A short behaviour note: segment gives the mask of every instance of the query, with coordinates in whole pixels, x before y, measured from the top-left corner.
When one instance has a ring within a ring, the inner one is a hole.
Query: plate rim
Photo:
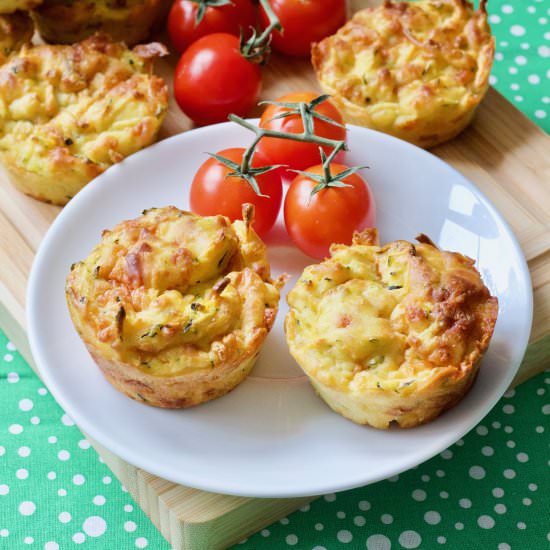
[[[391,467],[377,476],[370,477],[365,482],[365,474],[349,479],[346,483],[336,482],[324,483],[321,490],[306,489],[294,490],[288,488],[275,491],[256,490],[252,493],[226,487],[221,491],[218,483],[210,483],[208,479],[195,480],[185,474],[178,479],[145,458],[137,457],[111,437],[98,425],[67,405],[63,390],[58,386],[38,343],[40,327],[36,326],[37,318],[35,311],[37,301],[35,297],[39,288],[39,271],[48,253],[50,246],[65,218],[70,215],[74,206],[86,201],[89,194],[96,192],[98,180],[120,168],[118,164],[111,167],[82,189],[59,214],[47,230],[34,257],[26,288],[26,307],[27,331],[31,352],[40,375],[55,399],[63,409],[67,411],[83,433],[126,462],[174,483],[216,493],[253,498],[289,498],[313,496],[331,492],[338,492],[372,484],[410,469],[430,459],[457,441],[477,425],[495,406],[509,387],[520,367],[521,361],[509,371],[502,384],[504,389],[489,400],[468,420],[466,428],[452,432],[440,440],[439,450],[434,453],[431,446],[428,452],[418,453],[413,461],[403,461],[399,467]],[[528,284],[527,291],[526,317],[528,321],[521,347],[525,356],[532,328],[533,314],[533,293],[530,273],[525,256],[513,231],[505,218],[487,196],[472,182],[454,167],[429,151],[384,133],[366,128],[348,124],[348,130],[375,134],[377,139],[385,140],[390,144],[395,143],[415,150],[415,154],[419,154],[443,165],[454,173],[471,192],[482,200],[485,206],[504,228],[517,257],[522,276]],[[192,134],[211,131],[213,127],[221,128],[235,125],[229,122],[197,128],[171,136],[127,157],[126,162],[144,154],[153,154],[156,149],[163,147],[169,142],[185,140]],[[254,123],[259,119],[248,119]],[[420,455],[420,461],[415,459]]]

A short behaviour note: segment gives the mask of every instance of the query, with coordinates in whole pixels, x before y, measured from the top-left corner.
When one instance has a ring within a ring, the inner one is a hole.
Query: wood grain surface
[[[518,238],[528,261],[533,282],[535,311],[531,342],[523,364],[514,383],[520,382],[547,368],[550,340],[550,138],[492,88],[480,107],[472,125],[458,138],[433,150],[435,154],[452,165],[478,186],[502,212]],[[130,465],[92,441],[95,447],[115,474],[127,487],[135,499],[174,548],[190,550],[213,550],[225,548],[303,505],[314,498],[298,499],[254,499],[219,495],[176,485]],[[25,287],[34,256],[42,238],[61,209],[34,200],[19,193],[8,182],[4,174],[0,175],[0,325],[36,371],[25,336]],[[272,99],[286,92],[302,89],[319,90],[308,61],[274,56],[264,71],[263,99]],[[162,138],[190,129],[191,124],[172,101],[161,134]],[[156,71],[170,82],[176,58],[166,58],[159,65]],[[368,2],[353,2],[354,10]]]

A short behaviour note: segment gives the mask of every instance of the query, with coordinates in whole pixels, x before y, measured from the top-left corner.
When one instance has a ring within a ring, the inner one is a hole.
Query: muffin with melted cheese
[[[110,35],[113,39],[122,41],[131,46],[147,39],[155,28],[159,26],[170,7],[172,0],[98,0],[94,1],[84,0],[45,0],[32,12],[39,32],[44,41],[55,43],[71,43],[82,40],[96,32],[104,32]]]
[[[289,312],[285,321],[286,336],[291,353],[308,376],[315,389],[333,410],[357,423],[387,429],[393,422],[402,427],[412,427],[428,422],[458,402],[470,388],[477,374],[480,360],[489,343],[497,317],[498,303],[483,283],[472,260],[458,253],[441,251],[425,236],[418,237],[419,245],[397,240],[379,248],[375,229],[355,235],[352,246],[333,245],[330,258],[319,264],[307,267],[288,296]]]
[[[0,14],[8,14],[16,12],[18,10],[27,11],[32,9],[41,4],[43,0],[0,0]]]
[[[14,184],[25,193],[45,201],[63,206],[85,185],[112,165],[154,142],[167,109],[168,97],[167,86],[162,79],[151,74],[151,59],[165,52],[162,44],[154,43],[129,50],[121,43],[113,43],[106,35],[97,35],[73,46],[25,46],[0,67],[0,159]]]
[[[133,399],[158,407],[185,408],[222,396],[242,381],[250,372],[277,313],[280,281],[271,281],[265,246],[250,226],[252,216],[251,207],[245,208],[244,220],[232,223],[224,216],[203,217],[171,207],[150,209],[136,219],[123,222],[110,231],[104,231],[101,241],[86,259],[73,265],[66,283],[66,297],[73,322],[93,358],[113,386]]]
[[[322,88],[329,94],[348,122],[385,132],[423,147],[431,147],[453,138],[467,126],[488,88],[495,46],[487,20],[486,1],[482,0],[478,11],[466,0],[424,0],[409,2],[386,0],[382,6],[361,10],[335,34],[312,47],[312,62]]]
[[[23,12],[18,12],[0,16],[0,65],[6,62],[10,55],[21,48],[23,44],[30,42],[34,29],[32,21],[29,15]]]

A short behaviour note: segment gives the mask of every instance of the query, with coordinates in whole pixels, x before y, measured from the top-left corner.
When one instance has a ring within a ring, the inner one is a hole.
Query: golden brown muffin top
[[[496,321],[498,307],[496,298],[490,295],[471,259],[458,253],[438,250],[425,235],[419,237],[419,245],[397,240],[379,248],[375,229],[356,235],[351,246],[333,245],[330,258],[319,264],[307,267],[288,297],[290,312],[286,322],[287,337],[293,353],[307,373],[329,387],[354,392],[375,388],[407,393],[417,390],[443,374],[450,379],[462,377],[462,369],[471,367],[487,347]]]
[[[110,231],[104,231],[101,242],[84,261],[74,264],[67,280],[66,290],[73,321],[85,342],[92,345],[106,358],[128,363],[152,375],[165,376],[239,362],[256,352],[257,345],[266,335],[274,321],[279,299],[278,284],[271,281],[265,246],[250,226],[250,218],[232,223],[223,216],[203,217],[171,207],[146,210],[141,217],[123,222]]]

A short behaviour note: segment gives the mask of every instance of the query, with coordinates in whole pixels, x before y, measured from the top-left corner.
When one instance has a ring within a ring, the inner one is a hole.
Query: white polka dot
[[[500,503],[499,503],[494,506],[494,511],[499,514],[503,514],[506,513],[507,509],[507,508],[504,504]]]
[[[489,22],[493,24],[497,24],[501,22],[501,19],[499,15],[495,14],[491,14],[489,17]]]
[[[540,78],[539,76],[535,74],[532,74],[528,76],[528,82],[531,84],[536,85],[540,83]]]
[[[545,394],[545,389],[543,388],[538,388],[536,392],[537,395],[541,396]],[[545,103],[549,103],[550,101],[545,101],[546,99],[550,99],[550,98],[543,97],[543,102]]]
[[[6,348],[10,351],[16,351],[16,346],[10,341],[6,344]]]
[[[39,388],[37,391],[39,395],[44,396],[48,393],[46,388]]]
[[[466,509],[470,508],[472,505],[471,499],[463,498],[459,500],[459,506]]]
[[[58,516],[58,520],[62,523],[67,523],[71,521],[72,517],[70,513],[65,511],[63,512],[61,512]]]
[[[535,117],[539,119],[543,119],[546,118],[547,114],[546,111],[542,110],[536,110],[535,113]],[[550,412],[545,412],[545,408],[549,406],[548,410],[550,411],[550,406],[546,405],[543,408],[543,414],[550,414]]]
[[[3,456],[4,455],[6,451],[5,452],[5,447],[1,446],[0,447],[0,456]]]
[[[98,537],[104,534],[106,530],[107,526],[106,522],[102,517],[98,516],[91,516],[86,519],[83,524],[83,530],[88,536],[93,537]]]
[[[483,479],[485,477],[486,473],[484,468],[480,466],[476,465],[477,466],[472,466],[469,470],[469,476],[474,479],[479,480]]]
[[[509,404],[503,406],[502,411],[506,414],[512,414],[515,412],[515,408],[513,405]]]
[[[28,536],[24,538],[24,543],[29,545],[34,543],[34,538],[29,536]]]
[[[514,100],[517,102],[522,102],[524,101],[524,97],[520,95],[516,95],[515,97],[514,95]]]
[[[128,521],[124,523],[124,530],[128,532],[134,532],[137,528],[137,526],[135,522],[131,521]]]
[[[525,35],[526,31],[524,27],[520,25],[514,25],[510,27],[510,33],[514,36],[520,37],[524,35]]]
[[[506,4],[502,6],[501,9],[503,13],[508,14],[513,13],[513,7],[510,5]]]
[[[300,511],[304,512],[308,512],[310,509],[310,505],[308,504],[305,505],[300,508]]]
[[[517,460],[522,463],[524,463],[528,461],[529,460],[529,456],[525,453],[521,452],[516,455]]]
[[[509,544],[505,543],[499,543],[498,547],[498,550],[511,550],[511,546]]]
[[[66,426],[74,426],[74,422],[73,421],[67,414],[63,414],[62,418],[61,419],[62,423]]]
[[[386,480],[388,481],[394,483],[392,482],[397,482],[399,479],[399,475],[395,475],[390,477]]]
[[[59,489],[57,493],[58,493],[58,496],[65,496],[67,495],[67,491],[64,489]]]
[[[440,478],[445,477],[445,472],[442,470],[438,469],[437,471],[436,469],[436,476]]]
[[[345,519],[346,515],[345,512],[341,511],[338,511],[336,515],[338,519]]]
[[[269,537],[270,535],[270,531],[267,529],[263,529],[261,532],[261,536],[265,537]]]
[[[289,523],[289,519],[286,517],[283,518],[279,520],[282,525],[288,525]]]
[[[297,544],[298,542],[298,537],[294,534],[290,534],[286,536],[285,540],[287,544],[288,545],[293,546]]]
[[[3,358],[5,362],[12,362],[13,360],[13,355],[11,354],[5,354]]]
[[[32,416],[30,420],[31,424],[36,425],[40,423],[40,418],[37,416]]]
[[[135,544],[136,547],[142,549],[148,546],[148,541],[147,539],[143,537],[140,537],[136,539]]]
[[[54,541],[50,541],[46,543],[44,547],[44,550],[59,550],[59,545]]]
[[[94,497],[92,501],[94,505],[100,506],[104,505],[106,501],[105,497],[101,495],[98,495]]]
[[[367,550],[391,550],[391,541],[385,536],[381,534],[375,534],[370,536],[369,536],[366,542]]]
[[[526,64],[527,63],[527,59],[525,56],[521,55],[515,57],[515,62],[516,64],[521,66]]]
[[[31,501],[25,501],[20,504],[18,509],[20,514],[24,516],[28,516],[33,515],[36,509],[36,505]]]
[[[358,503],[358,505],[359,509],[363,511],[368,511],[371,507],[371,503],[365,500],[363,500]]]
[[[447,449],[440,453],[441,458],[448,460],[452,458],[453,456],[453,454],[451,450]]]
[[[510,85],[510,88],[515,91],[519,90],[520,88],[520,86],[516,83],[514,83]],[[500,427],[500,423],[497,422],[493,423],[493,428],[494,426],[494,424],[499,424],[499,428]]]
[[[19,377],[18,373],[14,372],[10,372],[9,374],[8,372],[7,379],[8,383],[15,383],[19,382],[20,377]]]
[[[506,442],[507,447],[511,448],[515,448],[516,445],[514,441],[510,440]]]
[[[416,501],[421,502],[427,499],[427,495],[425,491],[420,489],[417,489],[412,492],[412,498]]]
[[[525,506],[530,506],[532,504],[532,500],[529,498],[524,498],[523,497],[522,502]]]
[[[508,71],[509,73],[514,75],[518,73],[518,69],[515,67],[509,67]]]
[[[85,540],[86,538],[84,534],[79,532],[77,533],[75,533],[72,538],[73,542],[77,544],[82,544]]]
[[[534,492],[535,491],[538,489],[538,485],[533,483],[530,483],[528,486],[528,488],[529,490]]]
[[[546,25],[548,23],[548,19],[546,17],[542,17],[538,19],[538,22],[542,25]]]
[[[420,545],[422,540],[420,535],[417,532],[410,530],[401,533],[398,540],[402,547],[408,549],[412,549],[416,548]]]
[[[530,45],[527,43],[521,43],[520,46],[520,48],[524,50],[528,50],[530,49]]]
[[[103,476],[102,482],[105,484],[110,484],[112,482],[112,478],[109,476],[105,476],[104,478]]]
[[[9,536],[9,530],[7,529],[1,529],[0,531],[0,535],[1,537],[5,537]]]
[[[336,495],[332,493],[324,496],[324,500],[328,502],[332,502],[336,500]]]
[[[483,515],[478,518],[477,522],[480,527],[484,529],[490,529],[494,527],[495,523],[494,519],[490,516],[486,515]]]
[[[348,530],[339,530],[337,534],[337,539],[342,543],[348,543],[352,541],[353,537],[352,533]]]
[[[464,524],[462,522],[458,522],[456,523],[455,524],[455,529],[460,531],[464,529]]]
[[[311,550],[327,550],[326,547],[322,546],[318,546],[318,545],[312,548],[314,549]]]
[[[393,516],[389,514],[383,514],[380,519],[382,523],[388,525],[392,523],[393,523]]]
[[[49,436],[48,439],[48,443],[53,444],[57,442],[57,437],[55,436]]]
[[[493,86],[497,84],[498,82],[498,78],[494,75],[491,74],[489,77],[489,84]]]
[[[484,446],[481,450],[482,454],[485,456],[489,457],[494,455],[494,450],[492,447],[488,446]]]
[[[10,490],[8,485],[6,484],[0,484],[0,496],[4,496],[8,494]]]
[[[316,523],[318,524],[315,524],[314,528],[318,531],[322,531],[324,529],[324,525],[320,523]]]
[[[23,446],[18,449],[18,455],[21,457],[25,458],[29,456],[31,452],[31,449],[27,446]]]
[[[501,425],[501,423],[497,421],[495,421],[491,424],[494,429],[500,429]],[[511,87],[514,86],[512,83]],[[514,89],[513,87],[512,89]]]
[[[353,520],[355,525],[356,525],[360,527],[364,526],[366,523],[366,519],[362,516],[355,516]]]
[[[133,511],[133,506],[129,504],[126,504],[124,507],[124,511],[129,513]]]
[[[517,524],[517,528],[522,530],[526,529],[526,524],[523,522],[518,522]]]
[[[440,523],[441,519],[441,515],[436,511],[429,511],[425,513],[424,518],[425,522],[431,525],[436,525]]]
[[[52,471],[50,471],[49,473],[48,471],[47,478],[50,480],[55,480],[56,478],[56,473]]]
[[[516,477],[516,472],[512,469],[505,469],[503,473],[504,477],[507,479],[512,479]]]
[[[8,430],[11,434],[16,435],[17,435],[23,432],[23,426],[19,424],[13,424],[9,426]]]
[[[25,412],[26,412],[30,411],[33,407],[34,405],[31,399],[26,398],[19,401],[19,409]]]
[[[449,493],[446,491],[441,491],[439,495],[442,499],[447,499],[449,497]]]
[[[421,480],[424,482],[429,482],[430,480],[430,476],[429,476],[425,474],[421,476]]]
[[[550,57],[550,47],[546,46],[547,45],[543,45],[538,48],[538,52],[539,56],[546,58],[546,57]]]
[[[27,479],[29,475],[28,470],[21,468],[16,471],[16,477],[21,480]]]
[[[478,435],[485,436],[488,434],[488,429],[487,427],[483,425],[479,425],[476,429],[476,432]]]
[[[72,481],[75,485],[79,486],[84,484],[86,480],[84,476],[81,474],[77,474],[73,476]]]
[[[66,450],[62,450],[58,452],[58,459],[62,461],[66,461],[70,459],[70,453]]]

